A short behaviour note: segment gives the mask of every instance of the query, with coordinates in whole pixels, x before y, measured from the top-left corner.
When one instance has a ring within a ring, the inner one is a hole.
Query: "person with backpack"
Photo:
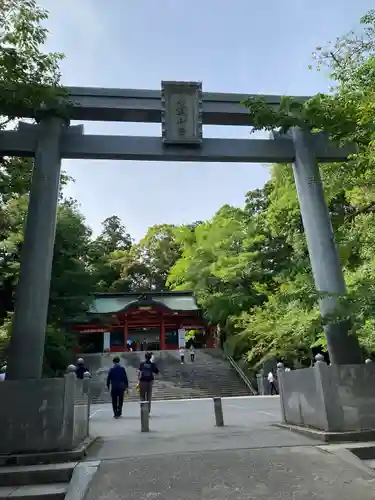
[[[114,418],[119,419],[122,415],[122,411],[125,391],[128,391],[128,385],[129,387],[128,379],[126,371],[124,367],[120,365],[120,359],[117,355],[113,360],[114,365],[109,371],[107,379],[107,386],[108,390],[111,390],[111,395]]]
[[[155,375],[159,373],[159,371],[155,363],[151,361],[152,355],[150,352],[146,352],[144,361],[140,363],[138,378],[139,380],[139,385],[140,401],[148,401],[149,413],[151,410],[152,388]]]

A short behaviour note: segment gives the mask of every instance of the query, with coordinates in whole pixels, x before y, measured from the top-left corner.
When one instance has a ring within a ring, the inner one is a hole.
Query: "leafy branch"
[[[358,35],[353,31],[343,37],[337,38],[334,44],[329,44],[328,48],[318,47],[314,55],[318,69],[324,65],[330,69],[330,76],[335,82],[337,86],[331,88],[329,93],[320,93],[304,101],[299,98],[283,96],[280,101],[279,105],[269,104],[264,97],[250,97],[242,103],[249,109],[249,121],[255,130],[273,130],[278,129],[285,134],[291,127],[297,126],[315,131],[324,131],[328,133],[331,139],[341,143],[353,143],[365,148],[375,140],[375,53],[375,9],[361,17],[362,33]]]
[[[59,62],[65,57],[60,53],[47,53],[40,50],[47,38],[48,30],[40,24],[48,18],[48,12],[37,5],[35,0],[0,0],[0,106],[1,114],[6,116],[3,125],[14,119],[25,115],[34,116],[34,110],[40,109],[42,105],[46,108],[61,108],[61,104],[66,99],[66,94],[60,83],[60,77]]]

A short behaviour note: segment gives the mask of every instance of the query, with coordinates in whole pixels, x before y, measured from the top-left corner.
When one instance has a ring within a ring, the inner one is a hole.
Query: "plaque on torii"
[[[162,111],[161,115],[162,127],[162,138],[163,144],[167,145],[200,146],[202,143],[202,82],[187,82],[161,81],[161,97]]]

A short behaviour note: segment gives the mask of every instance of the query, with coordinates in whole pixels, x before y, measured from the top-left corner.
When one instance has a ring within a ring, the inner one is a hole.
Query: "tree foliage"
[[[63,56],[59,53],[49,53],[42,50],[48,34],[47,29],[41,24],[48,16],[47,11],[38,6],[35,0],[0,0],[0,107],[2,111],[6,110],[7,115],[5,121],[21,116],[24,109],[37,110],[42,104],[47,105],[57,102],[58,98],[64,94],[59,84],[60,78],[59,63]]]
[[[47,36],[47,30],[40,24],[47,18],[47,12],[40,8],[34,0],[0,0],[0,107],[1,111],[0,128],[10,127],[15,124],[14,119],[24,114],[25,110],[35,111],[45,106],[56,104],[64,92],[60,85],[59,61],[63,58],[61,54],[44,52],[43,45]],[[0,162],[0,356],[4,356],[11,329],[11,318],[14,305],[14,296],[18,278],[20,251],[23,240],[23,229],[27,207],[32,169],[32,162],[27,159],[7,158],[1,157]],[[62,175],[62,187],[67,180],[66,176]],[[67,352],[62,343],[61,352]],[[50,343],[46,342],[46,352]]]
[[[169,280],[171,288],[193,288],[211,321],[220,323],[227,335],[228,346],[237,357],[243,355],[255,367],[269,357],[276,356],[290,360],[297,365],[308,361],[313,346],[324,346],[325,342],[313,284],[305,237],[292,172],[289,165],[276,165],[271,168],[271,180],[263,189],[248,193],[243,210],[224,206],[213,219],[195,228],[193,235],[184,229],[183,235],[184,243],[182,257],[172,268]],[[348,286],[348,295],[343,298],[343,310],[353,318],[353,332],[357,334],[368,353],[375,349],[374,338],[374,240],[375,194],[374,190],[375,56],[375,11],[371,11],[361,19],[362,30],[358,33],[353,31],[324,48],[318,48],[315,54],[318,69],[328,68],[332,82],[330,93],[316,95],[304,102],[287,96],[282,99],[279,107],[270,106],[264,98],[249,98],[244,104],[249,108],[249,119],[255,130],[278,129],[285,133],[295,126],[326,132],[333,141],[356,146],[355,153],[345,162],[321,166],[327,201]]]

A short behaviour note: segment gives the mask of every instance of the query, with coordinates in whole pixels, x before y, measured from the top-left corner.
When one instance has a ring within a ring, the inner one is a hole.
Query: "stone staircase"
[[[21,498],[24,500],[64,500],[76,463],[71,462],[67,463],[50,464],[42,465],[18,466],[0,466],[0,500],[4,500],[10,498]]]
[[[219,349],[203,349],[196,351],[195,362],[190,362],[190,356],[186,355],[185,364],[181,365],[178,351],[161,351],[153,353],[160,372],[153,386],[153,399],[159,400],[202,398],[218,396],[222,397],[241,396],[250,395],[249,390],[223,355]],[[110,403],[110,396],[106,388],[106,379],[108,371],[112,365],[112,359],[114,355],[100,354],[84,355],[85,361],[93,377],[91,384],[92,403]],[[144,352],[127,352],[120,355],[123,364],[127,370],[130,386],[128,400],[138,401],[139,397],[136,389],[138,369],[140,361],[144,359]]]

